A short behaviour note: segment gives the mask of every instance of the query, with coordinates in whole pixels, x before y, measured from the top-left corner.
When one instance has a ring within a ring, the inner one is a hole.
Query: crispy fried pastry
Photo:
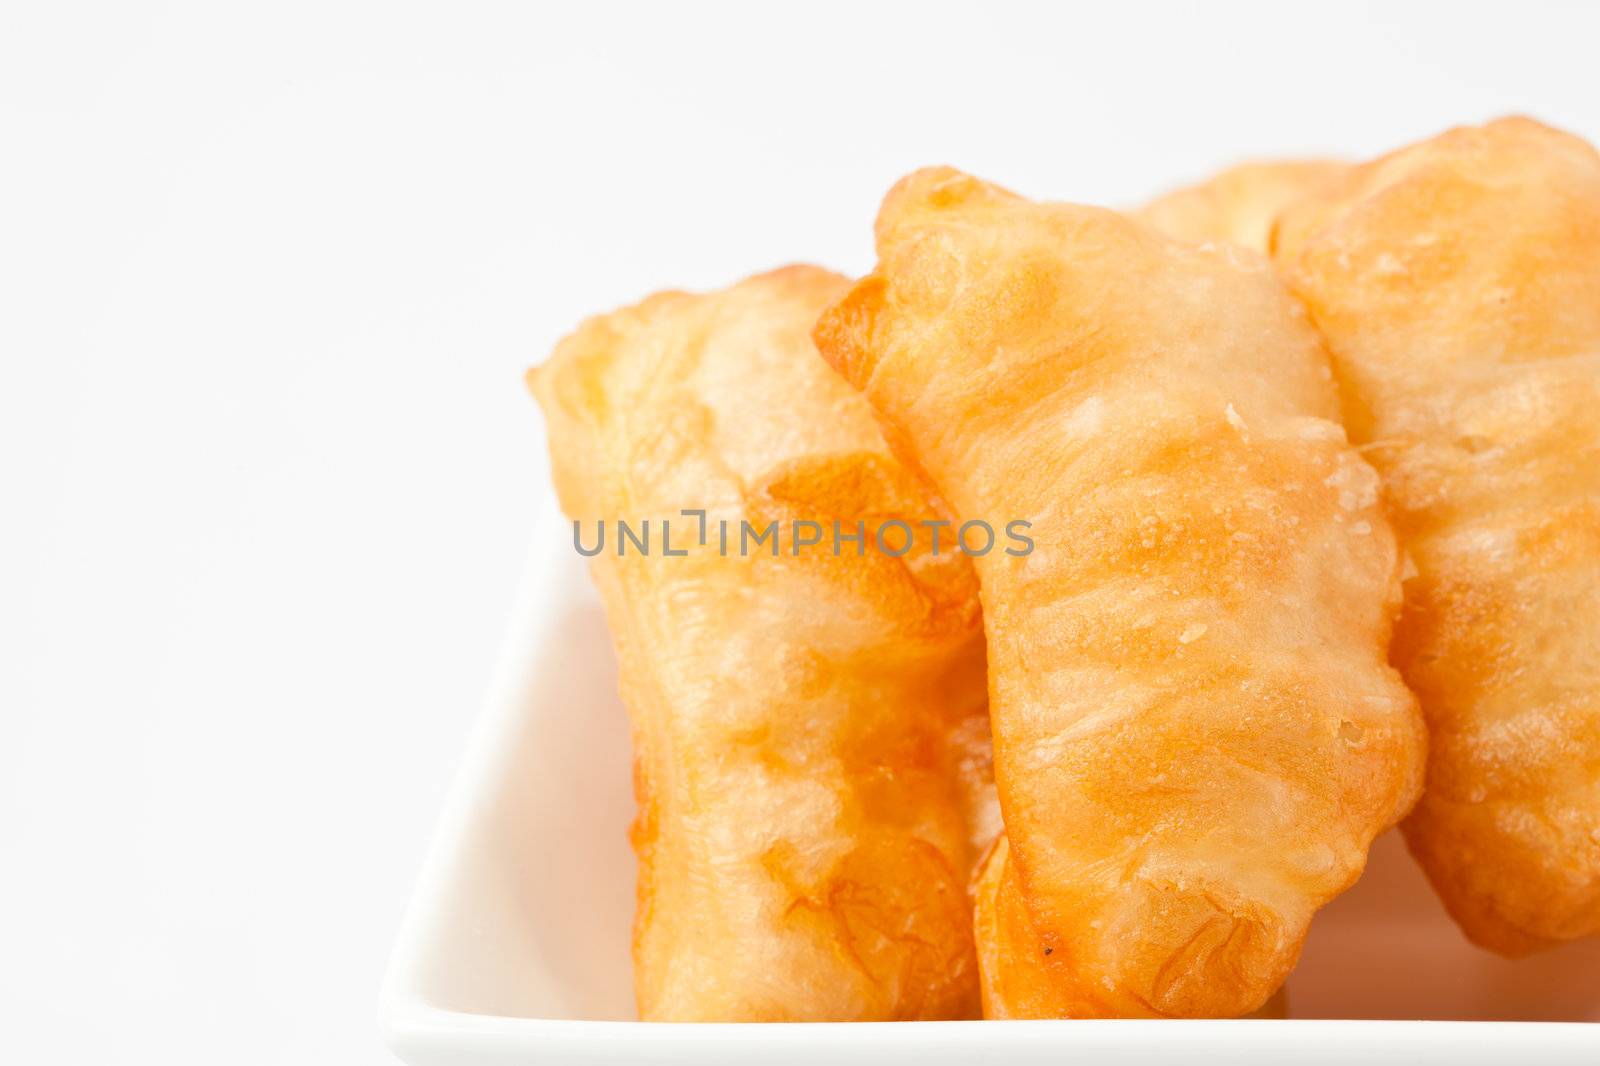
[[[1281,212],[1293,202],[1330,186],[1351,169],[1347,164],[1325,159],[1242,164],[1219,173],[1209,181],[1173,191],[1147,204],[1135,217],[1179,239],[1194,242],[1229,240],[1263,253],[1270,252],[1273,223]]]
[[[1413,562],[1394,658],[1420,699],[1432,736],[1425,795],[1405,828],[1407,839],[1450,911],[1476,942],[1510,955],[1600,931],[1600,156],[1585,142],[1527,119],[1511,119],[1450,132],[1362,167],[1339,185],[1289,210],[1278,224],[1280,262],[1329,344],[1346,399],[1347,426],[1383,476],[1398,532]]]
[[[879,267],[822,315],[815,333],[821,352],[873,402],[892,445],[964,519],[1031,522],[1032,552],[994,551],[976,559],[988,644],[995,767],[1007,836],[980,878],[977,928],[989,1017],[1238,1016],[1260,1008],[1292,969],[1313,912],[1357,879],[1373,837],[1408,811],[1420,786],[1424,740],[1413,698],[1384,659],[1400,588],[1395,541],[1377,501],[1377,476],[1346,442],[1325,357],[1313,330],[1263,258],[1233,245],[1187,246],[1107,210],[1034,203],[950,169],[913,173],[890,193],[877,220]]]
[[[807,334],[820,309],[844,290],[845,280],[820,269],[793,266],[703,297],[671,292],[585,323],[530,380],[547,416],[558,495],[591,548],[598,522],[651,520],[655,539],[648,555],[628,540],[609,541],[591,563],[614,635],[634,737],[639,875],[634,950],[638,1013],[646,1020],[885,1020],[975,1017],[978,995],[966,886],[972,855],[968,809],[983,803],[984,649],[972,568],[959,552],[933,553],[923,521],[937,515],[921,484],[890,456],[866,402],[820,360]],[[902,557],[831,539],[835,519],[845,535],[900,519],[919,532],[915,547]],[[759,533],[776,520],[779,535],[740,556],[743,522]],[[827,531],[818,545],[810,528],[792,533],[795,521],[816,522]]]

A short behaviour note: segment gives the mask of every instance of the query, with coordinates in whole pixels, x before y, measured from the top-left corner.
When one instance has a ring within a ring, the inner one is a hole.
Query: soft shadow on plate
[[[1573,1021],[1600,1021],[1600,939],[1571,943],[1517,960],[1506,959],[1471,944],[1449,918],[1395,830],[1376,841],[1363,879],[1316,917],[1303,956],[1288,985],[1291,1018]]]
[[[428,999],[442,1009],[494,1016],[616,1020],[634,1020],[630,950],[635,868],[627,834],[633,811],[630,746],[625,712],[617,695],[615,666],[601,607],[585,590],[551,589],[563,603],[527,653],[519,692],[506,695],[514,704],[498,710],[514,717],[513,741],[497,756],[499,782],[480,803],[453,867],[455,879],[437,936]]]

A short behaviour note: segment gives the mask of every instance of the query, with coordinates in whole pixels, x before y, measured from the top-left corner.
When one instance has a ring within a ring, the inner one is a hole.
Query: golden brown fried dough
[[[1400,589],[1394,540],[1376,500],[1377,476],[1345,442],[1326,360],[1315,334],[1264,259],[1234,245],[1185,246],[1107,210],[1033,203],[950,169],[914,173],[890,192],[878,220],[879,267],[822,316],[815,334],[823,354],[869,397],[897,451],[927,476],[963,520],[1031,521],[1032,553],[991,552],[977,559],[988,642],[996,771],[1007,836],[978,881],[980,958],[990,1016],[1237,1016],[1261,1007],[1294,966],[1311,914],[1359,876],[1371,838],[1409,810],[1421,782],[1423,735],[1413,699],[1384,659]]]
[[[648,556],[610,540],[592,563],[617,646],[636,748],[638,903],[633,946],[640,1018],[651,1020],[873,1020],[971,1017],[979,1011],[966,881],[972,857],[964,804],[981,802],[984,665],[975,580],[968,560],[948,548],[935,557],[925,534],[905,557],[826,542],[796,550],[791,521],[841,522],[846,535],[896,518],[913,524],[937,515],[920,484],[890,456],[865,401],[820,360],[807,334],[821,307],[844,291],[845,280],[820,269],[793,266],[703,297],[671,292],[585,323],[530,380],[548,418],[553,467],[562,504],[592,548],[597,520],[651,521],[656,539]],[[779,555],[766,543],[740,558],[741,521],[759,532],[777,520]],[[708,543],[698,544],[698,521],[680,510],[704,509]],[[663,554],[661,519],[670,521],[673,557]],[[732,524],[730,555],[721,554],[722,521]]]
[[[1144,206],[1135,217],[1180,240],[1195,242],[1229,240],[1263,253],[1270,252],[1273,223],[1281,212],[1292,203],[1332,185],[1350,170],[1350,165],[1325,159],[1241,164],[1220,173],[1208,181],[1171,192]]]
[[[1426,793],[1406,827],[1407,838],[1451,912],[1474,941],[1508,954],[1600,931],[1600,156],[1582,141],[1524,118],[1442,135],[1362,167],[1340,186],[1287,212],[1279,227],[1285,272],[1329,343],[1346,398],[1348,427],[1384,478],[1399,532],[1417,570],[1405,583],[1405,611],[1394,642],[1396,661],[1421,700],[1432,734]]]
[[[1054,954],[1047,955],[1036,949],[1035,936],[1009,858],[1008,840],[1002,835],[987,855],[978,872],[975,937],[979,953],[984,1016],[991,1019],[1073,1017],[1092,1017],[1098,1010],[1092,1001],[1074,999],[1072,979],[1051,973]],[[1278,1020],[1288,1016],[1287,993],[1282,987],[1249,1017]]]

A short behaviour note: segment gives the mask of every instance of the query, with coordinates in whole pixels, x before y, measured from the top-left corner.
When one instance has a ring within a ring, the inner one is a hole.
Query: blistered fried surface
[[[1332,185],[1351,169],[1347,164],[1322,159],[1241,164],[1224,171],[1205,182],[1173,191],[1147,204],[1135,217],[1176,238],[1194,243],[1227,240],[1264,253],[1271,250],[1274,223],[1282,211],[1293,203]]]
[[[1351,433],[1383,475],[1397,527],[1415,565],[1395,646],[1396,661],[1421,699],[1432,735],[1427,792],[1406,828],[1409,842],[1455,917],[1475,941],[1513,955],[1555,941],[1600,932],[1600,157],[1584,142],[1523,118],[1445,134],[1360,168],[1337,188],[1289,211],[1279,224],[1281,262],[1330,345],[1346,396]]]
[[[963,519],[1031,522],[1032,553],[977,558],[988,640],[996,773],[1007,834],[1008,878],[979,878],[979,938],[1012,932],[980,950],[991,1016],[1235,1016],[1261,1007],[1294,966],[1311,914],[1359,876],[1370,840],[1408,810],[1420,785],[1423,741],[1414,701],[1384,659],[1400,588],[1394,539],[1377,502],[1377,474],[1346,444],[1325,356],[1314,333],[1264,259],[1234,245],[1184,246],[1109,211],[1037,204],[947,168],[914,173],[889,194],[878,220],[879,265],[818,321],[818,347],[874,404],[896,449],[928,478]]]
[[[794,556],[786,532],[778,555],[737,556],[740,521],[841,520],[846,531],[896,518],[913,523],[936,515],[921,486],[890,455],[863,399],[820,360],[807,334],[821,307],[844,290],[843,278],[796,266],[706,296],[666,294],[584,324],[532,378],[548,420],[555,477],[564,509],[582,524],[591,547],[595,520],[656,518],[656,554],[617,556],[613,542],[592,563],[619,651],[622,692],[633,722],[639,814],[633,835],[640,865],[634,972],[640,1016],[648,1020],[865,1020],[968,1017],[978,1009],[966,887],[973,854],[965,805],[979,802],[985,693],[981,627],[971,564],[948,549],[933,557],[926,537],[905,558],[811,546]],[[701,546],[684,508],[707,511],[708,544]],[[659,518],[672,521],[673,557],[661,555]],[[718,523],[733,523],[733,555],[720,555]]]

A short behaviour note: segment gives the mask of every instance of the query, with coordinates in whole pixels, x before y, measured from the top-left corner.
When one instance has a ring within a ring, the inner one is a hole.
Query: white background
[[[542,13],[531,4],[87,4],[0,4],[0,882],[0,1058],[7,1062],[354,1063],[391,1061],[375,1037],[375,991],[433,820],[486,678],[534,512],[546,497],[538,423],[519,376],[581,317],[667,286],[708,287],[794,259],[864,271],[876,200],[897,175],[920,164],[948,161],[1036,196],[1125,204],[1244,156],[1315,152],[1363,156],[1457,123],[1521,109],[1594,138],[1600,134],[1600,7],[1121,4],[1047,8],[799,4]]]

